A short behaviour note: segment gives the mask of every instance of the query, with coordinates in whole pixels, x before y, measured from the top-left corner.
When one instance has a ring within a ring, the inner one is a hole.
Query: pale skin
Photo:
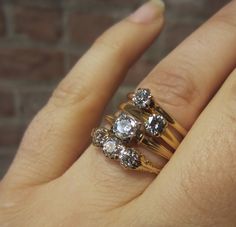
[[[91,129],[98,125],[105,106],[131,66],[143,53],[157,37],[163,25],[164,17],[164,7],[159,3],[147,3],[142,10],[118,23],[103,34],[94,44],[58,86],[47,104],[37,115],[26,132],[15,159],[6,175],[0,183],[0,226],[32,227],[37,226],[57,227],[92,226],[140,226],[181,227],[198,226],[231,227],[236,226],[236,93],[236,1],[232,1],[189,37],[170,54],[159,63],[141,83],[140,86],[150,88],[155,98],[161,106],[188,130],[188,134],[172,158],[158,176],[124,170],[116,163],[106,159],[99,150],[89,145]]]

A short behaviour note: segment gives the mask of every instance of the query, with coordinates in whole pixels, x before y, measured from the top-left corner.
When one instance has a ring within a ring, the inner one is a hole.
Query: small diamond
[[[125,149],[123,145],[121,145],[121,142],[116,138],[109,138],[104,142],[103,147],[103,151],[106,157],[107,157],[111,159],[118,159],[121,152],[121,151]]]
[[[161,134],[164,130],[167,125],[167,123],[164,117],[160,115],[155,115],[155,114],[151,116],[150,116],[145,123],[145,128],[148,133],[154,136],[157,136]]]
[[[139,108],[144,109],[148,109],[152,103],[152,98],[150,90],[148,89],[139,88],[134,95],[132,99],[133,103]]]
[[[119,139],[124,140],[129,140],[135,137],[137,132],[140,127],[141,124],[136,119],[131,116],[124,113],[121,113],[119,117],[116,120],[113,127],[113,131],[114,133]]]
[[[119,158],[120,159],[120,163],[123,167],[127,168],[134,169],[138,168],[141,164],[141,157],[137,151],[131,148],[127,148],[121,152]]]
[[[93,139],[92,141],[94,145],[94,146],[101,147],[102,147],[104,142],[105,142],[108,137],[109,133],[108,129],[104,128],[97,128],[97,130],[96,128],[92,134]]]

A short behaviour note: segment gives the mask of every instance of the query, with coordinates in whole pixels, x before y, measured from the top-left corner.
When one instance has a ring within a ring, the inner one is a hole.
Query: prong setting
[[[120,153],[124,150],[125,150],[125,148],[121,143],[116,137],[109,137],[103,144],[103,145],[102,149],[105,156],[111,159],[113,159],[117,160],[119,157]]]
[[[112,130],[116,137],[117,137],[123,141],[124,142],[129,142],[133,139],[137,137],[136,136],[141,126],[141,123],[134,118],[134,117],[130,115],[125,113],[121,113],[117,118],[114,123],[112,129]]]
[[[132,169],[136,169],[141,166],[141,156],[135,149],[131,148],[127,148],[121,152],[119,157],[121,166],[123,166],[125,168]]]
[[[161,115],[154,114],[150,116],[149,116],[145,123],[144,124],[146,132],[152,136],[160,136],[163,132],[167,126],[167,122],[165,118]]]
[[[106,141],[109,135],[109,130],[105,128],[104,128],[100,127],[102,128],[97,128],[93,130],[92,135],[92,139],[93,137],[92,141],[94,146],[98,147],[102,147],[104,142]]]
[[[139,88],[134,94],[132,98],[132,101],[134,105],[141,109],[145,109],[145,110],[149,109],[152,105],[153,103],[153,99],[151,93],[152,92],[148,89],[143,88]]]

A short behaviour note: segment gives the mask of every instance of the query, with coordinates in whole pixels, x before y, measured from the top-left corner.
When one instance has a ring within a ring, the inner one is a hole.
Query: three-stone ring
[[[119,110],[113,115],[106,116],[106,119],[111,126],[108,128],[101,127],[93,130],[92,134],[93,140],[93,144],[98,147],[102,148],[104,155],[109,158],[120,161],[121,166],[130,169],[143,171],[157,174],[160,172],[160,168],[154,166],[142,153],[137,150],[137,146],[143,146],[155,153],[163,157],[168,161],[171,157],[185,135],[186,134],[186,130],[164,111],[154,100],[149,89],[140,89],[133,93],[128,94],[129,101],[121,104]]]
[[[156,167],[139,152],[136,149],[128,147],[122,144],[122,142],[111,133],[108,129],[101,127],[93,130],[92,134],[93,138],[93,145],[101,148],[103,152],[106,157],[120,162],[120,165],[125,168],[128,169],[147,172],[157,174],[162,170]]]

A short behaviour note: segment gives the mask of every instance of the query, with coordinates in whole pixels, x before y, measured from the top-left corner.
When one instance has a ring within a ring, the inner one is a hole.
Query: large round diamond
[[[123,145],[121,143],[117,138],[109,138],[104,142],[103,147],[103,151],[106,157],[107,157],[111,159],[118,159],[121,152],[121,151],[125,149]]]
[[[124,113],[121,113],[119,117],[116,120],[113,126],[113,131],[116,136],[122,140],[127,140],[131,139],[136,136],[137,130],[139,129],[140,125],[140,124],[136,119],[131,116]]]
[[[119,157],[120,161],[120,163],[123,167],[127,168],[134,169],[138,168],[141,164],[141,157],[139,153],[135,150],[131,148],[127,148],[121,152]]]
[[[152,103],[152,98],[150,90],[148,89],[139,88],[135,93],[132,99],[133,103],[139,108],[144,109],[148,109]]]
[[[155,115],[150,116],[145,123],[145,128],[148,133],[154,136],[159,136],[164,130],[167,124],[167,123],[164,117],[163,116],[154,114]]]

